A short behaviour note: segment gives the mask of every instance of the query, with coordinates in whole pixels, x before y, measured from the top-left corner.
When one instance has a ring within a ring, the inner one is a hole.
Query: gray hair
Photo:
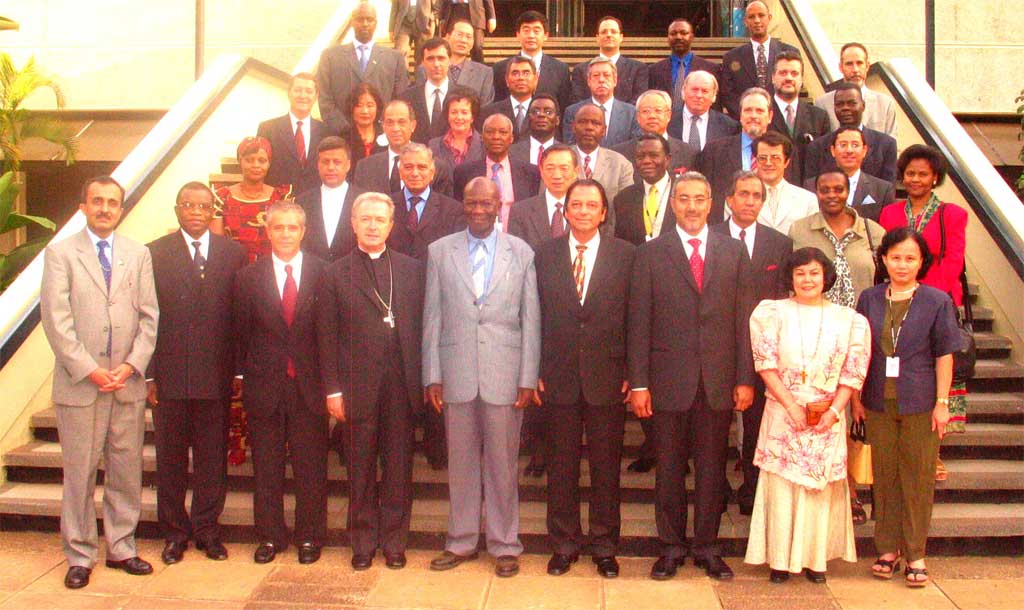
[[[740,107],[742,108],[744,101],[749,97],[756,95],[762,96],[771,108],[772,101],[772,96],[766,89],[758,87],[751,87],[744,91],[739,100]]]
[[[507,124],[509,129],[514,129],[512,122],[508,117],[503,114],[499,113],[495,113],[488,116],[483,122],[483,127],[486,127],[489,122],[496,121],[502,121]]]
[[[659,89],[650,89],[645,91],[639,95],[636,101],[637,108],[645,100],[652,97],[660,99],[668,106],[671,108],[672,104],[671,98],[667,92]]]
[[[388,196],[381,192],[365,192],[357,196],[353,202],[351,210],[352,217],[355,218],[362,206],[371,203],[381,203],[387,206],[390,218],[393,219],[395,206],[393,200]],[[406,148],[403,149],[403,153],[406,149]]]
[[[672,195],[674,198],[677,187],[681,184],[687,182],[699,182],[703,184],[709,197],[711,196],[711,186],[709,181],[702,173],[695,171],[687,171],[677,177],[672,187]]]
[[[695,71],[691,71],[684,79],[682,85],[684,89],[690,80],[696,77],[705,77],[709,78],[713,86],[713,91],[717,97],[719,90],[719,86],[717,78],[710,72],[702,70],[697,70]]]
[[[434,161],[433,151],[427,146],[423,144],[415,142],[411,142],[402,148],[399,154],[400,159],[404,160],[407,155],[426,153],[430,162],[433,163]]]
[[[265,218],[265,225],[268,229],[272,224],[272,219],[276,214],[285,213],[297,213],[300,225],[306,227],[306,214],[304,208],[300,205],[296,203],[294,199],[285,199],[272,203],[267,210]]]
[[[615,63],[610,59],[606,57],[600,55],[590,60],[587,65],[587,74],[589,77],[589,72],[591,68],[597,65],[607,64],[611,66],[613,74],[617,76],[617,69]]]
[[[747,170],[739,170],[733,175],[727,195],[731,197],[735,194],[736,188],[740,180],[757,179],[761,185],[762,191],[762,195],[766,195],[766,187],[763,181],[755,171]]]

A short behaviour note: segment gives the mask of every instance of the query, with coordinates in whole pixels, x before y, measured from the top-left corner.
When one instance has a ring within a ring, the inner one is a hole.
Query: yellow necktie
[[[658,215],[659,201],[659,193],[656,185],[652,185],[647,196],[644,207],[644,222],[646,233],[650,237],[653,233],[654,224]]]

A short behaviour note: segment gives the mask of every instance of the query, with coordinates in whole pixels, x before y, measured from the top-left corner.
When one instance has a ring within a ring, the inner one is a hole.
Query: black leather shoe
[[[436,571],[442,571],[452,569],[467,561],[476,560],[479,556],[478,552],[474,552],[468,555],[461,555],[446,550],[442,554],[431,561],[430,565],[430,569]]]
[[[605,557],[594,557],[593,560],[597,567],[597,571],[599,575],[605,578],[616,578],[619,574],[619,564],[614,556],[607,556]]]
[[[404,552],[400,552],[396,553],[384,553],[386,567],[390,569],[400,569],[405,567],[407,563],[407,559]]]
[[[254,553],[254,561],[259,564],[265,564],[274,561],[279,550],[273,542],[262,542],[257,548]]]
[[[627,468],[628,472],[640,473],[644,473],[648,472],[654,468],[656,464],[656,460],[653,458],[639,458],[629,464]]]
[[[696,567],[704,569],[708,576],[717,580],[728,580],[733,578],[734,574],[731,568],[718,556],[712,556],[706,559],[696,559],[694,563]]]
[[[684,565],[685,558],[678,558],[663,556],[656,561],[651,570],[650,577],[655,580],[667,580],[672,578],[676,575],[677,567]]]
[[[91,569],[81,566],[71,566],[68,570],[64,580],[64,586],[69,589],[79,589],[88,585],[91,573]]]
[[[106,560],[105,565],[109,568],[122,570],[131,575],[147,575],[153,572],[152,564],[138,557],[133,557],[127,559],[118,561],[110,560]]]
[[[351,560],[351,565],[354,570],[359,571],[367,570],[372,566],[373,560],[373,554],[367,554],[357,553],[359,554],[354,554]]]
[[[498,577],[506,578],[514,576],[519,573],[519,568],[518,557],[510,555],[504,555],[496,558],[495,573]]]
[[[579,554],[573,554],[569,555],[556,553],[552,555],[547,565],[547,574],[555,576],[559,576],[568,572],[573,564],[579,559]]]
[[[783,583],[789,580],[790,575],[788,571],[784,570],[779,570],[772,569],[770,572],[769,579],[771,583],[779,584]]]
[[[808,569],[804,569],[804,573],[807,580],[813,583],[818,584],[825,584],[827,581],[825,572],[819,572]]]
[[[319,560],[321,556],[321,546],[311,542],[303,542],[298,547],[298,562],[301,564],[312,564]]]
[[[187,541],[167,541],[161,555],[162,562],[168,565],[174,564],[180,562],[183,558],[185,550],[189,547]]]
[[[195,544],[197,550],[204,551],[207,558],[212,560],[219,561],[226,560],[228,557],[228,552],[225,546],[217,539],[213,539],[206,541],[201,541],[197,540]]]

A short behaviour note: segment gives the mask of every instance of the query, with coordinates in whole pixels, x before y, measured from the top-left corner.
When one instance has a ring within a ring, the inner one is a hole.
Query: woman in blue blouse
[[[906,562],[905,581],[909,587],[924,587],[929,579],[924,559],[933,501],[935,459],[949,418],[948,399],[952,378],[953,353],[962,348],[955,316],[955,308],[948,294],[919,282],[931,266],[932,256],[922,235],[905,226],[885,234],[877,253],[879,279],[888,280],[862,292],[856,310],[869,320],[872,337],[872,357],[861,397],[862,405],[853,406],[853,419],[866,419],[868,440],[872,447],[874,490],[875,545],[880,556],[871,569],[873,576],[890,580],[898,570],[901,559]]]

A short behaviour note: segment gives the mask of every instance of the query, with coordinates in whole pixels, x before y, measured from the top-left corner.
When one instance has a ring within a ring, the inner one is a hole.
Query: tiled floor
[[[783,585],[768,584],[764,567],[744,566],[739,558],[729,559],[738,576],[730,583],[714,583],[688,563],[671,582],[649,581],[650,558],[621,558],[623,576],[614,580],[600,580],[585,557],[569,574],[558,578],[545,575],[546,556],[524,555],[520,576],[502,580],[493,575],[493,562],[486,557],[442,574],[427,569],[434,552],[409,552],[409,566],[396,572],[380,566],[355,574],[349,566],[350,555],[346,549],[327,548],[321,561],[311,566],[298,565],[293,551],[286,552],[270,565],[255,565],[251,559],[252,545],[228,545],[232,557],[226,562],[213,562],[191,549],[182,563],[168,567],[159,562],[160,541],[140,540],[140,555],[154,563],[155,573],[137,578],[98,565],[87,588],[71,593],[61,584],[66,570],[57,534],[0,532],[0,610],[74,610],[78,609],[173,610],[332,610],[366,608],[460,610],[587,610],[734,609],[738,610],[869,609],[966,609],[1017,610],[1024,607],[1024,558],[941,557],[930,560],[933,582],[924,590],[910,590],[898,579],[888,583],[868,577],[870,557],[854,564],[832,562],[827,586],[815,586],[798,577]]]

